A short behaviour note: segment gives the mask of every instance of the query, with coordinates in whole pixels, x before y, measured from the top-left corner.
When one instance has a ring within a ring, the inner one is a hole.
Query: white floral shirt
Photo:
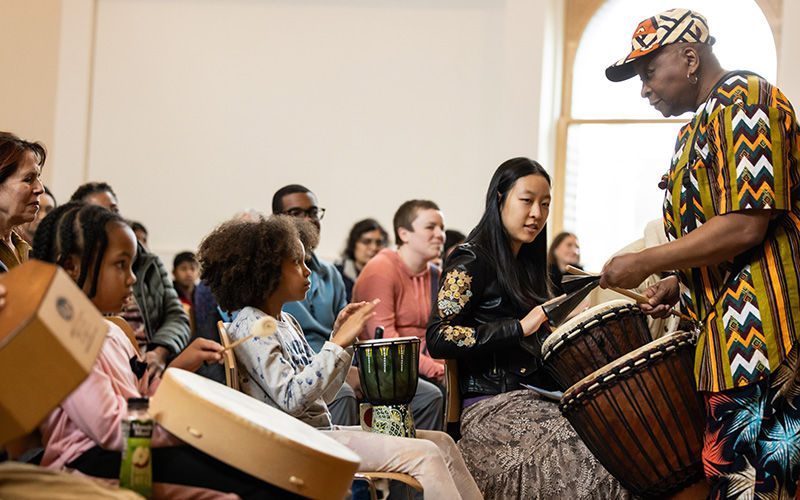
[[[316,428],[331,429],[331,417],[327,407],[342,386],[352,361],[352,348],[344,349],[331,342],[326,342],[319,353],[315,353],[308,344],[298,323],[291,315],[283,312],[277,322],[277,331],[268,337],[252,338],[234,348],[239,372],[240,386],[243,392],[287,413]],[[254,322],[267,315],[262,311],[252,307],[243,308],[228,329],[232,343],[252,333]]]

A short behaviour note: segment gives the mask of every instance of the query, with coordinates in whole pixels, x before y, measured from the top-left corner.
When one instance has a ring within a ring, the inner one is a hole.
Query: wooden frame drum
[[[341,500],[348,490],[360,463],[360,457],[351,450],[323,433],[293,417],[254,398],[196,374],[176,368],[167,368],[157,391],[151,399],[150,412],[157,423],[190,445],[240,470],[296,495],[315,500]]]

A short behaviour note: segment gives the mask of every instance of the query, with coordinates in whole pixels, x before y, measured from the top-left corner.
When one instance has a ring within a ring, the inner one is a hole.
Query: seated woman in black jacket
[[[463,407],[459,447],[469,468],[486,499],[608,499],[628,496],[619,484],[596,460],[560,413],[556,402],[543,399],[535,392],[523,387],[522,383],[550,390],[556,389],[556,384],[541,367],[541,344],[549,332],[541,305],[551,298],[546,255],[546,225],[551,197],[549,175],[539,164],[527,158],[514,158],[503,163],[495,172],[488,190],[485,213],[464,244],[456,248],[448,260],[427,331],[428,350],[433,357],[457,359]]]

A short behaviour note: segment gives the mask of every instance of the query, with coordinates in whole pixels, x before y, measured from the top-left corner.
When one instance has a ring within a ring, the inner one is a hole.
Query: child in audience
[[[194,306],[194,294],[199,275],[199,266],[193,252],[185,251],[176,255],[173,262],[173,285],[182,303]]]
[[[205,238],[199,247],[198,258],[201,265],[201,277],[209,286],[223,309],[240,311],[228,330],[233,342],[252,333],[254,323],[269,314],[277,320],[278,330],[268,337],[250,339],[234,348],[240,372],[241,387],[244,392],[320,429],[361,456],[363,470],[402,472],[412,475],[423,485],[426,497],[446,499],[482,499],[481,495],[451,438],[442,432],[417,430],[420,440],[365,432],[358,427],[332,427],[327,404],[335,396],[346,376],[352,359],[352,345],[370,317],[377,301],[349,304],[337,317],[330,340],[316,354],[309,346],[301,329],[292,316],[281,311],[285,303],[303,299],[310,286],[310,271],[305,264],[305,248],[314,248],[318,234],[309,222],[295,217],[279,215],[266,220],[251,222],[230,221],[222,225]]]
[[[121,421],[127,414],[127,399],[148,396],[155,393],[160,377],[151,382],[145,375],[146,368],[131,342],[119,327],[107,320],[108,332],[104,344],[88,378],[47,417],[40,427],[45,448],[41,465],[113,480],[119,477],[122,445]],[[42,221],[36,233],[34,257],[60,265],[85,293],[101,313],[112,314],[120,311],[131,294],[136,278],[132,270],[132,262],[136,255],[136,240],[132,230],[119,215],[100,206],[73,202],[57,208]],[[229,466],[185,444],[157,425],[152,440],[154,494],[155,498],[200,498],[231,498],[229,491],[244,498],[293,498],[297,497]],[[207,339],[197,339],[171,362],[172,367],[194,370],[205,362],[222,362],[221,345]]]

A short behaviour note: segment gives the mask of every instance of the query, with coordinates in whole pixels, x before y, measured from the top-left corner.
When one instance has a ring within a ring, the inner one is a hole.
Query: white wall
[[[352,222],[373,215],[389,228],[394,209],[411,196],[435,199],[442,207],[449,226],[468,231],[480,216],[488,178],[499,163],[514,155],[529,155],[552,166],[553,115],[557,112],[562,0],[0,0],[0,58],[5,66],[0,95],[0,129],[45,142],[50,152],[43,177],[63,203],[78,184],[87,180],[108,180],[119,194],[124,214],[149,226],[153,249],[168,261],[176,251],[194,247],[214,225],[246,206],[267,210],[274,189],[293,181],[309,185],[329,212],[323,222],[322,257],[337,257]],[[788,29],[800,16],[800,2],[782,1],[783,28],[778,83],[791,100],[800,101],[800,33]]]
[[[800,19],[800,3],[796,0],[783,0],[781,45],[779,55],[777,84],[793,104],[796,112],[800,111],[800,66],[798,62],[800,58],[800,31],[794,29],[795,25]]]
[[[169,259],[177,251],[193,247],[217,224],[246,206],[268,211],[273,191],[288,183],[303,183],[318,195],[321,206],[327,208],[319,255],[336,258],[352,223],[366,216],[376,216],[390,231],[393,212],[407,198],[430,198],[443,208],[447,225],[467,232],[479,219],[488,182],[495,167],[512,155],[537,156],[544,17],[540,13],[550,0],[344,0],[340,1],[198,0],[100,0],[98,4],[87,179],[108,181],[117,192],[123,214],[147,225],[154,251]]]

